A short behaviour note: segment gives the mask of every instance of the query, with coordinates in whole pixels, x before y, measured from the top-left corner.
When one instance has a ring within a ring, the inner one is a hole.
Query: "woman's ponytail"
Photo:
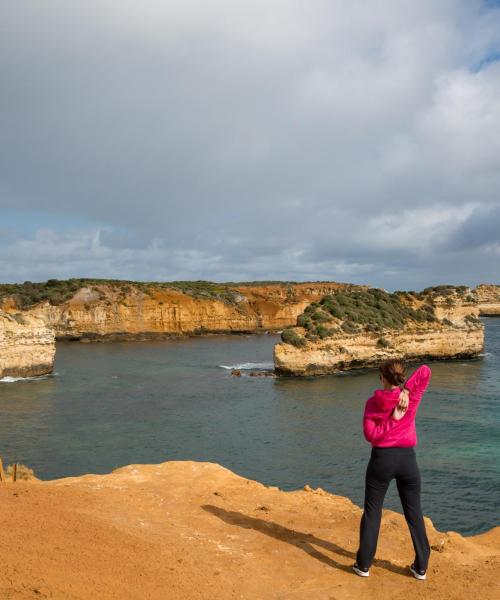
[[[382,375],[390,384],[401,387],[404,383],[406,379],[406,369],[405,365],[403,361],[399,359],[390,359],[382,364],[380,367],[380,372]]]

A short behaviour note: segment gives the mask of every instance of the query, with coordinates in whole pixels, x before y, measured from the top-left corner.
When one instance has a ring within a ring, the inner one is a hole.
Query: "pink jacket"
[[[405,383],[404,387],[409,390],[409,405],[405,414],[399,421],[392,418],[392,412],[399,401],[400,389],[396,388],[392,390],[376,390],[366,403],[363,421],[363,429],[365,438],[375,447],[389,447],[393,446],[404,447],[416,446],[417,442],[415,419],[419,404],[430,380],[431,370],[427,365],[421,365]]]

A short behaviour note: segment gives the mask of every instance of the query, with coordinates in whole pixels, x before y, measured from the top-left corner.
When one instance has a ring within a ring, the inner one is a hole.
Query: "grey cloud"
[[[10,228],[4,228],[0,227],[0,244],[5,244],[12,243],[18,236],[18,234],[14,229]]]
[[[473,212],[471,216],[450,236],[449,243],[450,247],[454,249],[468,250],[475,249],[495,244],[500,250],[500,205],[493,207],[482,207]]]
[[[209,3],[149,0],[140,4],[91,0],[68,3],[49,0],[10,3],[2,9],[0,28],[0,72],[4,88],[0,101],[0,207],[61,212],[95,222],[99,242],[63,243],[60,268],[64,273],[115,276],[242,278],[370,278],[386,282],[396,281],[406,267],[425,279],[453,273],[452,262],[433,267],[427,254],[444,246],[438,235],[427,236],[424,250],[415,243],[422,225],[380,234],[379,216],[408,215],[414,207],[427,208],[431,217],[437,205],[460,211],[471,202],[483,207],[494,206],[500,190],[500,112],[494,101],[500,91],[500,70],[493,63],[475,74],[469,70],[499,38],[500,17],[475,2],[411,3],[383,0],[369,13],[364,2],[216,1]],[[49,250],[34,263],[23,262],[18,268],[45,274],[55,269]],[[445,218],[429,227],[443,230],[445,240],[460,223],[447,226]],[[78,253],[94,243],[95,258],[79,260]],[[17,274],[4,265],[0,274],[5,280]],[[34,240],[38,250],[49,247],[47,240]],[[10,247],[22,257],[21,243]]]
[[[348,251],[344,254],[327,252],[323,255],[318,252],[312,260],[294,248],[281,248],[274,253],[256,253],[247,248],[239,254],[234,255],[233,251],[216,254],[207,251],[173,250],[159,244],[143,248],[111,248],[100,244],[100,232],[73,232],[62,235],[47,232],[30,240],[17,240],[0,254],[0,271],[7,281],[40,280],[78,276],[146,280],[208,279],[219,281],[240,281],[260,279],[313,280],[334,280],[382,286],[388,289],[417,289],[441,283],[464,283],[472,285],[485,282],[500,282],[499,262],[500,252],[489,249],[477,249],[470,251],[443,251],[419,260],[411,256],[400,261],[381,254],[352,257]],[[65,257],[64,263],[60,261],[60,255]]]
[[[132,249],[143,249],[149,247],[151,244],[151,240],[142,238],[133,233],[103,229],[99,231],[99,243],[103,246],[113,249],[123,249],[127,248]]]

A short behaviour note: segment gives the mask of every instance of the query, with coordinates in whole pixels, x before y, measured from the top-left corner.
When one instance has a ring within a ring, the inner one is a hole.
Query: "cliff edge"
[[[384,510],[377,557],[368,579],[358,578],[350,569],[357,546],[361,510],[348,499],[308,487],[288,493],[236,475],[218,464],[185,461],[148,465],[128,465],[105,475],[87,475],[49,481],[0,484],[0,540],[1,546],[0,597],[4,599],[107,600],[211,600],[246,599],[315,600],[402,599],[463,600],[479,595],[486,600],[499,598],[500,527],[481,535],[465,538],[454,532],[441,533],[426,519],[432,551],[427,582],[418,582],[407,574],[414,553],[403,515]]]

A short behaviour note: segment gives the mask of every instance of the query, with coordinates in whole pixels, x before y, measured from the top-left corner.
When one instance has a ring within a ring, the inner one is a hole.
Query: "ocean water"
[[[306,484],[346,496],[362,506],[365,470],[370,451],[361,430],[364,403],[379,384],[377,372],[372,370],[348,375],[301,379],[248,376],[249,369],[272,369],[272,351],[278,335],[247,335],[239,336],[213,336],[154,342],[92,344],[58,343],[54,376],[27,379],[5,378],[0,384],[0,453],[5,465],[14,461],[29,465],[42,480],[86,473],[105,473],[129,463],[157,463],[170,460],[215,461],[242,475],[287,490],[300,488]],[[423,478],[422,502],[424,511],[439,529],[475,534],[500,524],[500,319],[486,318],[486,353],[481,359],[429,363],[433,372],[430,387],[422,402],[417,419],[418,441],[417,454]],[[385,507],[401,511],[394,482],[387,495]],[[231,376],[230,368],[242,368],[243,377]]]

